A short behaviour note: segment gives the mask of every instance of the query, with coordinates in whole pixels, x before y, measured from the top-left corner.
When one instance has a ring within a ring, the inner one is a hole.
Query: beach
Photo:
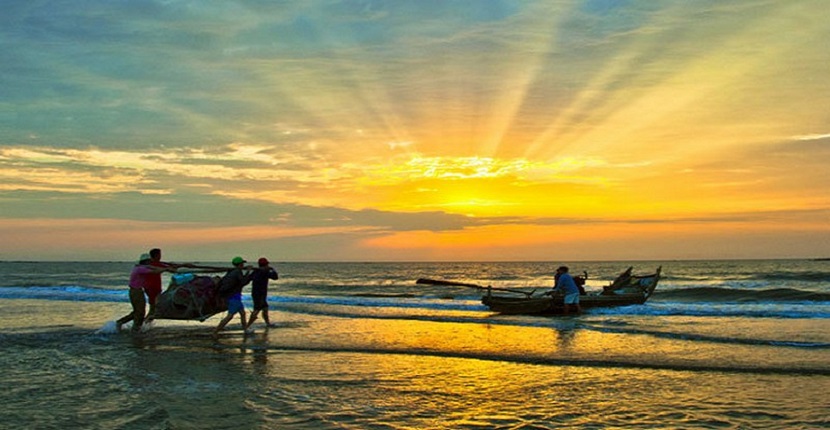
[[[217,339],[211,333],[220,317],[201,322],[157,320],[141,335],[115,331],[113,320],[128,312],[123,270],[129,270],[129,263],[1,263],[0,269],[9,275],[0,289],[0,336],[7,389],[0,394],[0,426],[7,428],[146,428],[150,429],[261,428],[355,429],[470,428],[821,428],[830,425],[826,411],[830,405],[830,305],[826,265],[807,262],[642,262],[635,267],[650,270],[654,263],[663,264],[665,276],[656,295],[645,305],[565,317],[501,316],[490,313],[476,301],[477,291],[421,289],[412,285],[420,273],[445,278],[525,287],[550,277],[549,263],[337,263],[276,264],[282,279],[271,283],[271,318],[276,326],[268,329],[259,319],[252,334],[243,333],[236,318]],[[573,263],[598,272],[588,287],[600,286],[629,263]],[[753,279],[723,273],[764,273]],[[716,290],[727,298],[704,300]]]

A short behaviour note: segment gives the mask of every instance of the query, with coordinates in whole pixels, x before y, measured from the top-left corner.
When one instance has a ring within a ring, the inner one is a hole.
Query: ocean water
[[[419,285],[414,280],[424,277],[519,289],[550,288],[554,263],[276,263],[281,280],[271,282],[269,299],[273,328],[266,328],[259,319],[252,334],[243,333],[236,318],[217,339],[211,335],[220,315],[203,322],[156,320],[141,334],[115,333],[113,320],[130,311],[126,288],[131,262],[0,262],[0,362],[4,367],[0,395],[0,428],[179,429],[336,429],[759,428],[829,428],[830,418],[830,261],[787,260],[773,261],[569,262],[573,273],[589,272],[587,290],[600,289],[630,265],[641,275],[663,266],[663,280],[645,305],[593,310],[569,317],[507,316],[490,313],[480,302],[480,291],[474,288]]]

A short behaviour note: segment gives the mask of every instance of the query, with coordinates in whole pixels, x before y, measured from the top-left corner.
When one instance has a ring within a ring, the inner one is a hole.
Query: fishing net
[[[218,284],[221,277],[199,276],[187,273],[174,275],[168,287],[158,298],[155,313],[155,319],[196,320],[203,321],[215,314],[227,311],[227,301],[218,294]]]

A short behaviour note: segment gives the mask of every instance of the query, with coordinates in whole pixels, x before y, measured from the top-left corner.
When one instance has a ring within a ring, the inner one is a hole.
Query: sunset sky
[[[251,260],[264,255],[276,261],[608,260],[830,257],[830,24],[825,0],[662,0],[276,1],[254,0],[66,0],[5,0],[0,25],[0,260],[132,260],[151,247],[163,247],[166,259],[176,261],[223,261],[239,254]]]

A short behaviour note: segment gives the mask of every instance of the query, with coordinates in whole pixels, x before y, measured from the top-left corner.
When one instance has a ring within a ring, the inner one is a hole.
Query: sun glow
[[[315,251],[351,258],[357,250],[414,259],[463,251],[472,260],[485,248],[523,252],[529,258],[545,257],[544,247],[578,248],[587,241],[629,259],[629,243],[683,253],[673,235],[718,242],[753,224],[761,237],[795,229],[792,244],[812,230],[815,250],[827,236],[821,225],[830,211],[826,114],[830,109],[827,41],[830,37],[822,1],[642,2],[529,0],[520,2],[374,2],[262,2],[233,6],[239,13],[201,4],[185,8],[162,2],[158,8],[180,21],[177,26],[117,5],[108,10],[120,27],[94,33],[74,26],[100,14],[87,5],[61,6],[54,14],[42,8],[9,8],[11,21],[45,23],[36,33],[0,27],[0,45],[15,61],[0,64],[0,87],[8,89],[0,104],[0,220],[77,217],[79,226],[93,231],[93,220],[212,222],[212,226],[165,227],[158,232],[196,242],[199,234],[230,235],[244,248],[260,226],[271,237],[294,240],[287,251],[313,257]],[[44,238],[87,245],[56,222],[43,224]],[[138,238],[106,229],[112,244]],[[151,38],[160,42],[151,49],[133,49]]]

